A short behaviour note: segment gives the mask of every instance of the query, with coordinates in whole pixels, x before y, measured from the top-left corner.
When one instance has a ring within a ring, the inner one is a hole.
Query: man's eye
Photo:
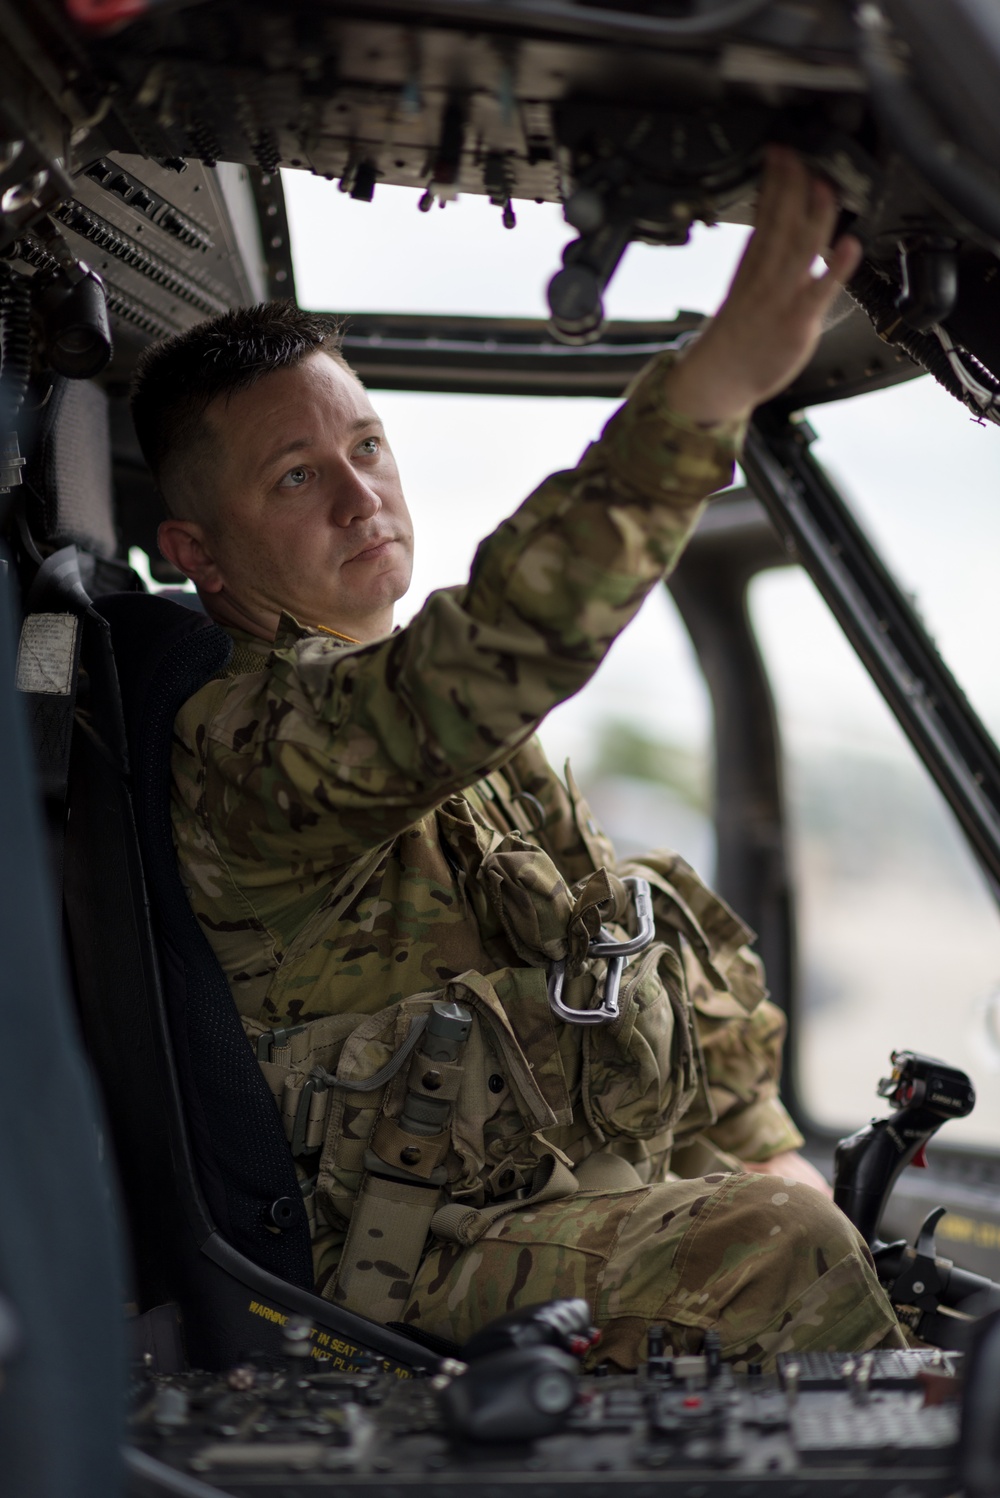
[[[288,471],[281,480],[280,487],[294,488],[302,486],[306,482],[308,475],[308,471],[305,467],[299,466]]]
[[[367,456],[374,456],[378,454],[381,445],[379,438],[373,436],[363,440],[358,447],[358,451]]]

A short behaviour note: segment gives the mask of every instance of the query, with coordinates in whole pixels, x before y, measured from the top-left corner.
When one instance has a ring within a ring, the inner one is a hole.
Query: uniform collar
[[[302,625],[296,618],[286,611],[281,611],[274,641],[275,649],[288,648],[303,639],[315,636],[319,633],[316,629]]]
[[[320,626],[303,626],[296,618],[286,611],[282,611],[273,642],[269,642],[238,627],[227,626],[227,631],[237,646],[263,657],[270,655],[274,650],[290,648],[302,639],[321,638],[330,641],[333,645],[345,647],[356,642],[336,632]]]

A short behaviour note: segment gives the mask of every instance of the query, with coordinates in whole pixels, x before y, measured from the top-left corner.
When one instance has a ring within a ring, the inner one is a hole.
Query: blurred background
[[[802,1094],[818,1123],[842,1129],[866,1121],[874,1107],[873,1087],[895,1045],[937,1053],[973,1074],[981,1099],[971,1119],[948,1130],[955,1139],[1000,1145],[1000,926],[996,903],[942,801],[804,573],[786,567],[758,576],[750,589],[751,614],[776,697],[784,750],[798,899],[802,1005],[795,1058]],[[927,377],[894,389],[808,412],[820,439],[815,450],[845,493],[991,732],[1000,731],[997,611],[1000,552],[1000,431],[977,423]],[[470,196],[420,215],[415,190],[380,186],[371,205],[353,200],[320,178],[284,173],[299,302],[305,307],[343,312],[385,310],[545,317],[544,288],[572,234],[556,204],[516,203],[517,228],[504,230],[499,209]],[[557,769],[569,757],[594,809],[623,853],[663,844],[680,850],[710,882],[713,874],[711,709],[692,649],[667,591],[658,588],[585,691],[550,714],[541,734]],[[418,537],[414,579],[397,617],[405,624],[433,589],[465,580],[476,546],[549,472],[573,465],[615,407],[604,400],[427,395],[373,392],[400,466]],[[678,310],[713,311],[723,297],[749,231],[727,225],[697,229],[685,249],[630,246],[605,299],[609,318],[672,318]]]

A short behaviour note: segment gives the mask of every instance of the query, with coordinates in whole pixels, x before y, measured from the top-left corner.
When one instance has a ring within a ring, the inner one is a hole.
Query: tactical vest
[[[612,872],[596,863],[607,847],[570,780],[578,845],[575,859],[559,846],[559,866],[582,875],[569,887],[536,828],[530,838],[485,824],[459,796],[442,806],[459,887],[473,917],[500,923],[520,962],[490,973],[467,971],[436,990],[412,995],[373,1014],[336,1014],[276,1031],[243,1019],[302,1173],[311,1176],[304,1194],[315,1220],[346,1235],[339,1268],[323,1293],[352,1310],[385,1322],[400,1318],[430,1236],[470,1245],[501,1215],[587,1190],[641,1185],[644,1177],[629,1161],[653,1157],[662,1178],[675,1126],[701,1127],[712,1122],[685,972],[730,995],[749,1013],[764,995],[759,967],[743,945],[749,933],[677,856],[661,854]],[[652,910],[644,932],[636,932],[636,879],[648,885]],[[493,776],[493,794],[524,802],[526,793]],[[357,888],[366,876],[360,863],[345,871],[340,888]]]

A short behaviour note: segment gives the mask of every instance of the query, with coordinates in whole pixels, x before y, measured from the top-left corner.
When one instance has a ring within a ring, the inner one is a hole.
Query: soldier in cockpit
[[[406,628],[393,632],[393,607],[409,585],[413,534],[392,452],[365,389],[342,357],[332,321],[280,303],[228,313],[146,352],[132,406],[140,441],[168,509],[159,544],[235,642],[229,666],[184,705],[174,727],[172,820],[183,879],[284,1119],[312,1217],[317,1288],[336,1303],[384,1322],[404,1322],[459,1342],[498,1313],[556,1295],[586,1298],[604,1335],[601,1356],[626,1369],[638,1365],[649,1325],[662,1325],[674,1351],[697,1351],[711,1329],[733,1363],[770,1365],[780,1351],[905,1345],[863,1241],[830,1200],[777,1093],[784,1020],[767,999],[747,928],[677,855],[661,851],[621,864],[572,781],[551,771],[534,736],[547,711],[585,685],[619,632],[675,563],[710,494],[728,484],[750,412],[792,380],[813,353],[825,311],[861,254],[850,236],[831,244],[838,213],[833,191],[778,147],[768,157],[753,236],[720,312],[685,352],[655,359],[575,468],[552,475],[479,549],[467,584],[433,594]],[[443,1014],[452,1039],[431,1065],[419,1036]],[[651,918],[648,940],[635,949],[640,899]]]

